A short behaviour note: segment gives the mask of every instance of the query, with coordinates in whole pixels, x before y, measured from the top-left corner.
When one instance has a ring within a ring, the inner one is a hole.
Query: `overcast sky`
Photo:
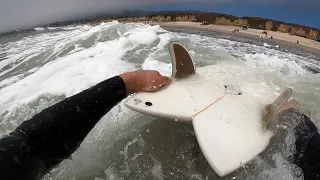
[[[295,23],[303,24],[320,28],[320,11],[320,0],[0,0],[0,33],[6,32],[18,29],[31,27],[47,23],[74,19],[78,18],[82,19],[91,17],[97,14],[115,12],[123,10],[143,9],[158,10],[186,10],[190,9],[220,12],[224,13],[233,14],[239,16],[260,16],[287,21]]]

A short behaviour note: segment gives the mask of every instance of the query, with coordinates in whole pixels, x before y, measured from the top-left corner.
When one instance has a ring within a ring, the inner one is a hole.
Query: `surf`
[[[319,68],[317,57],[307,52],[299,54],[293,49],[288,48],[280,44],[280,48],[265,47],[258,42],[250,43],[212,36],[206,36],[196,31],[190,32],[185,31],[179,32],[170,31],[157,26],[150,26],[143,23],[127,23],[111,22],[95,26],[83,25],[72,27],[62,27],[52,30],[20,35],[22,37],[0,37],[1,53],[0,90],[0,120],[1,135],[5,135],[18,125],[43,109],[99,82],[105,79],[126,71],[137,69],[154,69],[160,71],[164,75],[170,75],[172,68],[167,48],[170,41],[175,40],[184,44],[189,51],[196,67],[210,68],[214,65],[210,72],[214,77],[219,77],[219,81],[228,83],[227,79],[234,78],[239,80],[244,79],[252,84],[251,94],[258,98],[267,95],[272,97],[265,99],[266,103],[274,99],[286,87],[292,87],[295,91],[292,97],[299,101],[298,107],[311,116],[315,121],[319,122],[320,93],[317,89],[319,85],[319,74],[314,74],[305,67]],[[227,179],[234,177],[242,179],[269,177],[273,179],[285,177],[285,179],[300,179],[296,175],[296,170],[291,169],[281,157],[274,155],[277,161],[267,165],[260,156],[253,162],[253,166],[245,166],[237,171],[223,178],[219,178],[208,164],[201,151],[197,150],[198,146],[191,126],[173,121],[167,121],[139,114],[126,108],[122,102],[101,120],[85,140],[77,152],[72,155],[72,160],[67,160],[44,179],[83,178],[89,176],[93,178],[108,178],[117,177],[121,179],[150,177],[152,179],[170,178]],[[140,42],[134,38],[129,37],[139,36],[148,39]],[[149,41],[149,36],[136,33],[141,30],[152,36]]]

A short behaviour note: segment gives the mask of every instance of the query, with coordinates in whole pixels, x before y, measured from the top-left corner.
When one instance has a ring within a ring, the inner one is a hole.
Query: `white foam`
[[[0,82],[0,88],[7,85],[13,84],[15,82],[19,81],[22,76],[23,75],[16,75],[18,76],[13,76],[3,80]]]
[[[160,74],[164,75],[165,76],[171,77],[172,71],[172,67],[171,63],[167,63],[159,61],[158,57],[158,53],[159,53],[162,51],[168,51],[168,50],[164,48],[168,46],[167,45],[175,36],[172,34],[174,33],[164,33],[166,34],[161,34],[157,36],[160,38],[160,41],[156,47],[154,49],[156,50],[152,53],[150,53],[148,57],[147,57],[142,65],[142,69],[147,70],[156,70],[160,72]],[[168,59],[167,61],[171,62],[171,59]]]
[[[165,76],[170,77],[171,77],[172,71],[172,65],[170,64],[165,63],[155,60],[149,60],[142,65],[142,69],[147,70],[154,70],[159,71],[159,73]]]
[[[158,180],[162,180],[164,179],[163,175],[164,177],[162,170],[162,164],[161,166],[160,162],[155,162],[155,164],[152,169],[152,172],[151,170],[154,179]]]
[[[256,54],[245,54],[244,58],[246,59],[246,64],[252,67],[258,67],[263,69],[267,71],[280,72],[285,75],[305,74],[307,73],[307,71],[303,69],[294,61],[292,61],[287,58],[280,58],[276,55],[270,56],[263,54],[258,53]]]
[[[28,73],[32,73],[36,72],[39,68],[32,68],[34,69],[30,69],[28,72]]]
[[[271,47],[272,46],[266,43],[264,43],[263,46],[267,47]]]
[[[59,29],[57,27],[47,27],[48,30],[52,30]]]
[[[119,38],[105,42],[100,42],[90,48],[84,49],[78,52],[74,51],[73,54],[69,54],[64,57],[58,58],[42,67],[32,74],[22,80],[21,80],[0,90],[0,109],[2,112],[6,109],[18,106],[22,103],[27,103],[43,94],[65,94],[66,96],[70,96],[79,92],[93,85],[110,77],[126,71],[135,69],[134,65],[130,63],[122,61],[121,59],[127,51],[129,51],[141,44],[150,43],[154,42],[158,38],[156,32],[161,30],[159,27],[147,26],[142,27],[139,25],[138,29],[133,28],[126,34]],[[73,31],[73,33],[65,33],[74,36],[73,41],[76,41],[81,38],[87,37],[91,34],[107,29],[120,23],[116,22],[103,23],[99,26],[92,28],[89,31],[81,30],[82,34],[77,30]],[[55,51],[61,50],[66,44],[65,42],[60,44],[55,42]],[[50,38],[51,42],[47,42],[48,44],[54,41],[60,41],[59,35],[56,39]],[[13,83],[14,79],[9,80]],[[3,83],[7,85],[8,81]],[[41,49],[37,51],[40,53]]]
[[[124,33],[124,36],[128,36],[128,38],[132,43],[143,44],[150,44],[152,43],[158,38],[157,33],[158,32],[163,32],[163,30],[158,25],[156,26],[149,26],[142,28],[138,28],[130,30]]]
[[[212,49],[214,54],[218,54],[222,52],[226,52],[235,56],[246,63],[253,68],[257,67],[263,69],[263,71],[272,72],[281,72],[283,76],[299,74],[297,75],[311,74],[307,70],[303,69],[304,66],[312,64],[314,66],[319,67],[316,60],[286,52],[266,47],[266,46],[270,46],[266,42],[264,46],[260,46],[241,42],[233,41],[226,39],[219,39],[211,37],[197,35],[193,34],[193,35],[182,33],[180,33],[180,38],[189,38],[197,45],[206,47]]]
[[[84,26],[85,28],[89,28],[89,31],[87,33],[88,35],[104,30],[108,29],[113,26],[117,25],[120,23],[117,21],[113,21],[108,23],[101,22],[99,26],[90,27],[88,26]]]
[[[46,29],[43,27],[36,27],[38,28],[34,28],[34,30],[39,31],[44,31]]]
[[[1,81],[0,83],[4,88],[0,89],[0,114],[7,110],[11,110],[35,99],[41,95],[49,94],[70,96],[87,88],[99,82],[122,72],[135,69],[137,65],[122,60],[126,53],[133,50],[137,52],[142,49],[149,49],[149,54],[143,57],[145,61],[141,65],[143,69],[154,69],[167,76],[171,75],[171,66],[167,48],[168,42],[173,39],[181,41],[189,47],[197,63],[201,57],[206,61],[216,58],[217,54],[225,53],[243,61],[241,68],[248,68],[240,72],[236,68],[231,70],[238,72],[249,81],[256,82],[256,86],[244,87],[256,97],[264,96],[270,101],[267,97],[275,97],[284,87],[291,86],[296,90],[299,104],[309,104],[308,109],[320,107],[315,99],[319,98],[317,76],[310,77],[308,73],[300,67],[310,62],[319,68],[318,62],[307,57],[304,57],[262,46],[252,45],[252,44],[183,33],[173,33],[165,31],[158,26],[152,26],[141,23],[129,23],[125,24],[114,21],[110,23],[103,23],[94,27],[87,25],[72,26],[47,29],[62,29],[63,31],[48,33],[43,33],[27,37],[15,42],[10,42],[2,46],[2,50],[6,53],[7,59],[0,62],[0,69],[10,64],[12,67],[0,73],[0,76],[10,72],[14,72],[15,68],[25,62],[31,63],[48,62],[45,66],[38,66],[30,68],[27,73],[33,73],[21,80],[20,78],[22,73]],[[118,155],[119,150],[112,152],[108,149],[114,142],[118,142],[120,138],[133,139],[131,126],[137,126],[136,131],[140,130],[142,125],[150,122],[150,117],[139,118],[139,123],[134,121],[127,123],[140,115],[120,106],[114,109],[101,120],[85,140],[79,153],[72,161],[74,166],[68,165],[74,169],[69,172],[64,166],[55,172],[61,174],[71,174],[77,176],[75,162],[79,161],[80,165],[99,167],[109,162],[104,155],[110,153],[116,153],[120,160],[124,155]],[[188,164],[192,159],[177,158],[170,160],[170,165],[178,171],[187,171],[188,177],[198,178],[195,168]],[[158,159],[149,169],[155,179],[162,179],[171,174],[164,159]],[[105,171],[107,178],[123,179],[122,173],[116,172],[117,168],[110,164]],[[109,29],[116,32],[114,37],[110,37],[110,39],[87,44],[86,40],[97,39],[109,33]],[[217,65],[221,73],[217,78],[227,78],[230,73],[223,67],[235,61],[229,61],[223,65]],[[285,170],[274,170],[276,175],[272,177],[280,178],[289,173]],[[145,152],[144,155],[131,156],[137,161],[151,159]],[[312,117],[320,119],[319,109],[312,109]],[[9,122],[14,126],[20,124],[12,117]],[[92,147],[92,142],[96,142],[98,138],[105,146],[98,144]],[[74,49],[65,54],[59,54],[64,50],[73,47]],[[155,130],[151,126],[148,136],[152,137]],[[265,168],[267,174],[273,174],[273,169]],[[187,156],[193,147],[190,148],[181,156]],[[290,77],[286,79],[278,76],[277,72],[282,75]],[[226,59],[224,55],[217,61]],[[31,62],[31,57],[38,57]],[[116,162],[122,166],[124,162]],[[124,149],[125,143],[120,149]],[[171,175],[178,178],[179,175]],[[266,77],[270,75],[270,80]],[[40,59],[41,55],[45,57]],[[301,76],[305,78],[297,78]]]
[[[14,42],[10,42],[6,44],[3,50],[6,54],[7,59],[0,62],[0,69],[8,65],[15,65],[10,68],[0,73],[0,76],[7,73],[11,71],[16,67],[29,60],[40,55],[42,53],[48,51],[52,54],[46,58],[52,58],[54,55],[59,53],[64,50],[68,43],[73,42],[86,38],[83,34],[87,30],[78,28],[73,31],[58,32],[52,33],[48,33],[38,34],[33,36],[29,36],[25,37],[18,41]],[[42,61],[46,61],[46,59],[41,59]]]
[[[130,32],[130,33],[129,37],[128,37],[131,42],[139,44],[148,44],[152,43],[157,39],[157,35],[156,32],[148,31],[140,31],[142,30],[135,32]]]

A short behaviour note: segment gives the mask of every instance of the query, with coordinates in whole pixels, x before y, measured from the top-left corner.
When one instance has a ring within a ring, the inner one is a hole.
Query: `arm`
[[[318,129],[311,119],[304,114],[298,111],[296,107],[297,102],[295,100],[291,100],[282,107],[277,117],[279,125],[285,125],[286,127],[285,129],[278,125],[274,132],[274,135],[271,140],[270,144],[272,144],[267,150],[269,151],[268,154],[273,154],[280,151],[286,157],[288,161],[297,165],[303,170],[304,179],[319,179],[320,175],[320,137]],[[293,156],[288,154],[289,147],[284,148],[284,144],[286,146],[294,146]]]
[[[295,159],[295,164],[296,164],[303,170],[304,178],[305,179],[319,179],[320,177],[320,136],[317,128],[310,118],[304,115],[303,114],[304,121],[300,122],[296,128],[295,127],[296,145],[296,149],[297,151]]]
[[[64,159],[69,157],[79,146],[82,141],[102,116],[121,100],[126,97],[126,89],[123,80],[118,76],[102,82],[91,88],[64,100],[44,110],[29,120],[24,122],[11,133],[0,141],[0,148],[4,150],[0,152],[0,157],[3,158],[0,167],[1,176],[7,173],[6,179],[26,179],[24,177],[28,174],[30,179],[35,176],[41,176]],[[32,171],[34,170],[35,174],[27,173]],[[34,169],[29,168],[34,167]]]
[[[169,83],[168,79],[163,77],[158,73],[154,71],[138,71],[134,72],[126,73],[106,80],[90,88],[64,100],[44,110],[27,121],[24,122],[11,133],[0,140],[0,169],[1,179],[41,179],[43,175],[57,165],[63,160],[69,157],[79,146],[83,140],[99,120],[111,109],[129,94],[140,91],[154,91],[158,89],[163,85]],[[156,79],[158,81],[153,81],[149,78]],[[159,87],[157,88],[150,88],[151,87]]]
[[[280,139],[285,140],[286,134],[280,132],[292,132],[293,132],[293,136],[294,140],[292,145],[295,145],[294,159],[293,163],[299,166],[303,170],[304,178],[307,179],[318,179],[320,176],[320,137],[318,129],[309,117],[299,111],[293,107],[286,110],[281,113],[279,117],[280,119],[279,123],[286,125],[288,127],[285,131],[280,128],[276,129],[276,134]],[[287,142],[282,142],[283,145]]]
[[[299,165],[302,169],[304,173],[304,179],[319,179],[320,177],[320,135],[318,134],[317,134],[312,137],[311,137],[306,150],[302,159],[300,160]]]

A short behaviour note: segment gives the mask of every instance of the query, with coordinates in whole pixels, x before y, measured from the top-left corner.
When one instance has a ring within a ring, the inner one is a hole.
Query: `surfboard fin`
[[[275,118],[276,115],[284,104],[288,101],[292,94],[292,89],[290,88],[288,88],[271,104],[269,104],[265,107],[263,112],[262,115],[263,124],[265,128],[273,131],[278,121]]]
[[[175,78],[179,79],[184,78],[190,75],[195,73],[195,67],[193,63],[192,59],[188,51],[181,43],[173,41],[169,43],[169,50],[171,58],[172,66],[172,74],[171,78]]]

